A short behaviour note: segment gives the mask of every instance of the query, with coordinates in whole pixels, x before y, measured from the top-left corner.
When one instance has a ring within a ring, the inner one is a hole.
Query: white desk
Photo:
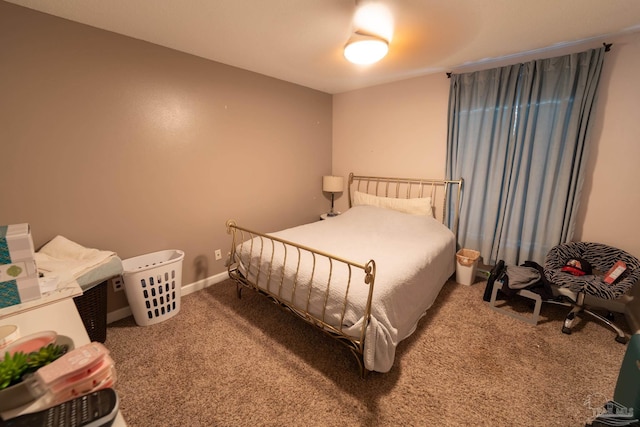
[[[60,335],[66,336],[72,339],[75,347],[79,347],[83,345],[88,344],[90,340],[73,300],[68,298],[37,308],[0,319],[0,325],[13,324],[19,326],[19,332],[21,337],[34,333],[46,330],[52,330],[56,332]],[[32,412],[37,405],[37,400],[36,402],[3,414],[10,417],[13,417],[22,413]],[[118,413],[117,417],[113,425],[117,427],[127,427],[121,413]]]

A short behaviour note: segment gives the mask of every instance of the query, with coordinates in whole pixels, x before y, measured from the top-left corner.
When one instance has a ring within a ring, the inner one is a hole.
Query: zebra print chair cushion
[[[573,242],[558,245],[550,250],[545,260],[544,271],[546,278],[554,285],[567,288],[574,293],[583,292],[604,299],[617,299],[630,289],[640,278],[640,261],[635,257],[622,250],[601,243],[585,242]],[[575,276],[560,270],[570,258],[582,258],[590,263],[594,271],[594,275]],[[617,281],[610,285],[603,281],[603,276],[613,265],[618,259],[626,263],[627,269]]]

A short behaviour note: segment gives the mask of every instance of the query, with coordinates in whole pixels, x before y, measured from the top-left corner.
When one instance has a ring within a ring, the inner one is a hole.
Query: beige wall
[[[347,174],[351,170],[359,173],[414,177],[444,177],[444,164],[446,156],[447,113],[449,80],[442,73],[336,95],[333,99],[333,173]],[[592,135],[592,147],[587,168],[587,177],[582,193],[579,217],[575,235],[575,240],[598,241],[622,248],[640,258],[640,229],[637,218],[640,211],[640,192],[635,188],[640,182],[640,141],[640,122],[637,111],[637,103],[640,98],[640,81],[637,76],[640,65],[640,34],[636,33],[610,40],[613,44],[612,50],[607,54],[600,87],[599,103]],[[636,319],[640,320],[640,286],[637,286],[638,298],[632,303]],[[339,208],[346,207],[346,197],[341,197]]]
[[[640,122],[638,112],[638,100],[640,100],[640,81],[637,74],[640,69],[640,33],[616,39],[611,51],[606,54],[599,95],[598,113],[594,124],[592,149],[588,163],[589,173],[584,185],[581,210],[582,214],[576,232],[576,238],[587,241],[597,241],[614,245],[627,250],[640,258],[640,226],[637,220],[640,209],[640,192],[636,188],[640,181]]]
[[[185,250],[183,285],[224,271],[224,261],[214,261],[213,250],[220,248],[226,254],[230,243],[224,224],[229,217],[249,227],[269,231],[314,220],[329,207],[329,200],[321,193],[321,176],[331,171],[332,104],[330,95],[122,36],[46,15],[0,1],[0,181],[4,182],[0,204],[0,224],[30,222],[36,247],[59,234],[86,246],[115,251],[123,258],[170,248]],[[123,293],[109,293],[109,312],[126,304]]]
[[[576,240],[603,242],[626,250],[640,258],[640,226],[637,219],[640,211],[640,192],[637,187],[640,183],[640,117],[637,111],[640,98],[640,81],[637,74],[640,69],[640,33],[615,39],[612,49],[607,55],[603,72],[599,102],[599,111],[595,121],[593,134],[594,142],[588,165],[589,173],[584,185],[581,212],[576,231]],[[634,297],[627,308],[632,314],[632,326],[640,332],[640,284],[635,286],[632,293]]]
[[[446,74],[442,73],[335,95],[333,99],[333,173],[346,176],[352,171],[357,174],[398,177],[416,177],[443,178],[445,171],[446,147],[446,130],[449,84]],[[345,193],[335,202],[340,210],[345,210],[349,204]]]

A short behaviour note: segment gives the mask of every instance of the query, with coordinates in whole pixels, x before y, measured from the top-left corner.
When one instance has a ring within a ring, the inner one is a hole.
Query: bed
[[[414,332],[418,322],[432,305],[445,282],[455,271],[456,233],[463,180],[408,179],[361,176],[350,174],[348,182],[349,210],[338,216],[272,233],[262,233],[239,226],[232,220],[227,221],[227,231],[232,237],[228,274],[237,284],[238,298],[245,287],[251,288],[346,345],[356,358],[362,377],[369,371],[388,372],[393,366],[397,344]]]

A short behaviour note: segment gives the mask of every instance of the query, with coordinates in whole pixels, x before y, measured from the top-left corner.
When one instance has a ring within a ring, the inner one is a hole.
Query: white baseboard
[[[229,278],[228,271],[223,272],[184,286],[181,289],[181,294],[184,296],[203,289],[212,285],[223,281]]]
[[[210,277],[182,286],[181,291],[181,297],[198,291],[215,284],[223,281],[230,277],[226,271]],[[129,306],[107,313],[107,324],[112,323],[132,315],[131,308]]]
[[[107,324],[113,323],[114,322],[123,319],[132,315],[132,312],[129,306],[110,312],[107,313]]]

